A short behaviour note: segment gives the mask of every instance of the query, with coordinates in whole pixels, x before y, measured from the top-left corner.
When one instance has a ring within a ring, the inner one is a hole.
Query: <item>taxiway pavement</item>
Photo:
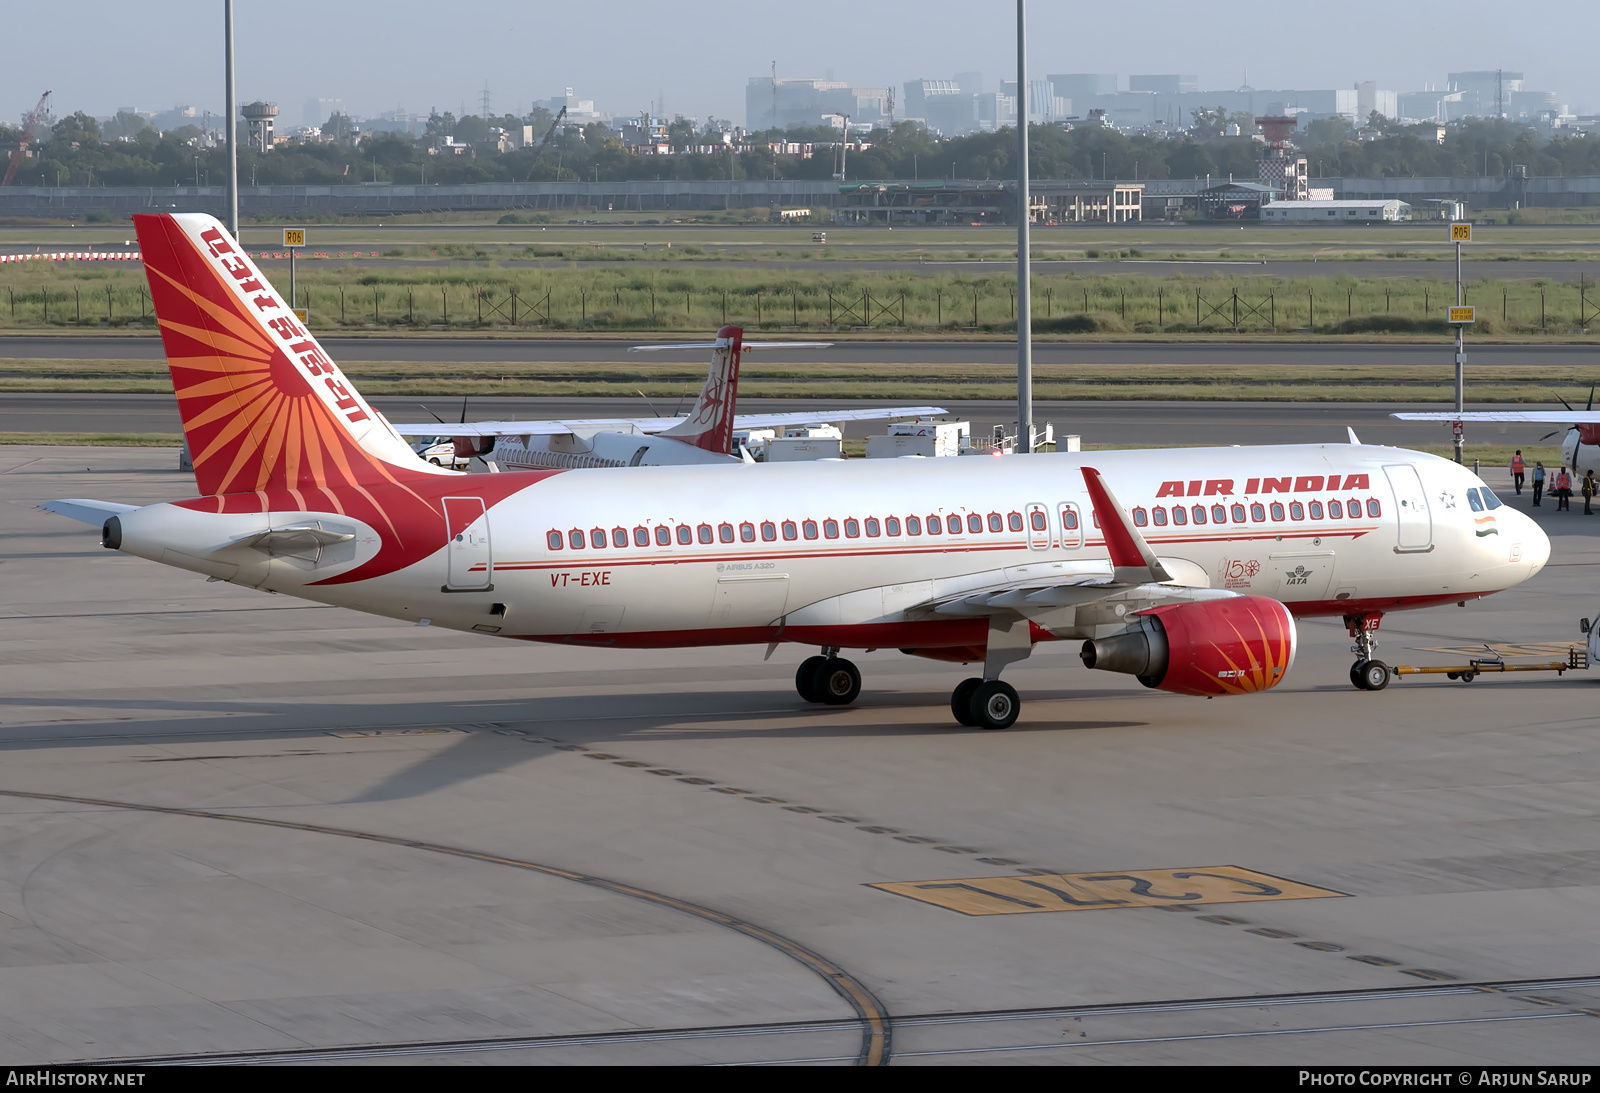
[[[946,705],[963,668],[881,651],[857,655],[867,685],[853,708],[810,708],[792,693],[799,647],[630,652],[525,645],[420,628],[217,583],[100,548],[95,529],[35,509],[39,500],[77,496],[141,503],[187,496],[194,486],[165,450],[6,448],[0,455],[0,859],[0,1060],[7,1064],[202,1055],[408,1063],[531,1061],[900,1061],[1560,1064],[1592,1062],[1600,989],[1600,753],[1595,674],[1397,682],[1380,694],[1350,688],[1348,638],[1336,621],[1304,622],[1300,655],[1287,683],[1267,695],[1202,702],[1083,670],[1070,643],[1046,646],[1007,673],[1025,700],[1020,723],[1001,734],[956,728]],[[1529,584],[1476,605],[1388,617],[1380,653],[1391,662],[1448,662],[1482,641],[1566,644],[1594,614],[1600,518],[1531,509],[1554,539],[1553,563]],[[893,882],[994,888],[1034,883],[1042,911],[968,915],[947,906],[970,889],[881,890]],[[1213,884],[1233,866],[1274,880],[1238,885],[1239,901],[1188,906],[1167,883]],[[1050,894],[1054,874],[1092,874],[1125,901],[1077,909]],[[1255,898],[1277,882],[1300,898]]]

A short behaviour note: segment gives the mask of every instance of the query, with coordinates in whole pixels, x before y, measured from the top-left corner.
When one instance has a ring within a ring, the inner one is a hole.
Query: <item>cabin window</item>
[[[628,544],[628,537],[627,530],[619,526],[612,529],[611,536],[613,546],[620,548],[626,548]]]
[[[1375,498],[1367,500],[1367,515],[1372,518],[1377,518],[1381,516],[1381,509],[1379,501]]]
[[[741,523],[739,529],[741,541],[747,543],[756,541],[756,529],[752,523],[747,521]]]
[[[984,522],[982,516],[976,513],[968,514],[967,521],[967,529],[970,534],[980,534],[984,529]]]
[[[1324,516],[1323,505],[1319,500],[1314,500],[1309,503],[1309,515],[1312,520],[1321,520]]]
[[[693,531],[687,524],[679,524],[676,529],[676,534],[677,542],[681,545],[690,545],[693,540]]]
[[[776,541],[777,537],[777,527],[772,521],[764,521],[760,526],[760,531],[762,540],[768,542]]]
[[[901,533],[901,524],[900,519],[892,516],[885,518],[884,524],[885,528],[885,533],[890,536],[899,536]]]
[[[1285,513],[1284,506],[1279,502],[1273,502],[1270,506],[1270,511],[1271,519],[1276,522],[1282,522],[1285,518]]]
[[[817,539],[819,535],[819,531],[817,522],[813,520],[805,520],[802,524],[802,528],[805,540],[813,540]]]
[[[607,543],[607,535],[605,529],[601,528],[595,528],[591,530],[590,539],[592,546],[596,549],[602,549],[606,547]]]
[[[1233,523],[1243,523],[1246,519],[1246,511],[1244,505],[1236,503],[1231,506],[1231,514]]]
[[[720,542],[725,543],[732,543],[734,540],[734,529],[732,523],[722,523],[718,525],[718,537]]]
[[[988,530],[993,533],[997,533],[1004,530],[1004,526],[1003,517],[997,513],[991,513],[987,515]]]
[[[1010,512],[1007,517],[1007,525],[1012,532],[1021,532],[1024,528],[1022,516],[1019,512]]]
[[[840,535],[839,525],[837,520],[829,518],[823,520],[823,533],[826,538],[831,539],[837,539]]]
[[[1250,509],[1251,519],[1256,522],[1263,522],[1266,517],[1265,506],[1258,502],[1251,504]]]
[[[1227,522],[1227,510],[1225,506],[1220,504],[1214,504],[1211,508],[1211,516],[1213,524],[1223,524]]]
[[[1079,524],[1078,517],[1075,510],[1068,508],[1062,510],[1062,521],[1064,530],[1073,531],[1078,530]]]
[[[649,529],[643,526],[636,526],[633,530],[633,537],[635,545],[643,547],[649,545]]]
[[[865,532],[868,537],[879,537],[881,533],[880,521],[876,518],[870,517],[865,519]]]
[[[1305,515],[1303,503],[1296,501],[1292,501],[1289,505],[1289,514],[1291,519],[1295,521],[1302,521]]]
[[[927,534],[932,535],[937,535],[942,533],[943,529],[942,517],[935,515],[930,515],[927,519]]]
[[[1035,510],[1029,513],[1029,525],[1033,531],[1042,532],[1047,530],[1047,521],[1044,511]]]
[[[918,517],[912,516],[906,518],[905,524],[907,535],[916,536],[922,534],[921,522]]]
[[[1136,507],[1132,513],[1133,524],[1138,527],[1145,527],[1148,523],[1148,513],[1141,507]]]
[[[1166,526],[1168,522],[1168,516],[1166,508],[1162,506],[1157,506],[1152,509],[1152,520],[1154,525],[1159,526]]]
[[[1183,506],[1174,506],[1172,513],[1172,524],[1181,526],[1187,524],[1188,520],[1187,512]]]
[[[781,525],[783,539],[787,541],[795,541],[798,537],[798,529],[796,523],[791,520],[786,520]]]
[[[701,523],[697,528],[697,535],[698,541],[702,544],[711,544],[713,541],[713,530],[710,524]]]
[[[1360,518],[1362,510],[1362,504],[1360,498],[1350,498],[1346,504],[1347,514],[1349,518],[1354,519]]]
[[[860,526],[859,521],[854,518],[847,518],[844,522],[844,526],[845,536],[853,538],[860,537]]]
[[[564,546],[563,535],[558,531],[552,530],[547,533],[547,544],[550,550],[561,550]]]
[[[672,538],[671,529],[664,525],[658,525],[655,529],[655,540],[658,545],[666,546],[671,545]]]
[[[1338,499],[1328,501],[1327,506],[1328,515],[1330,519],[1339,519],[1343,517],[1342,505]]]
[[[1196,505],[1192,507],[1192,520],[1195,525],[1203,525],[1207,523],[1207,511],[1205,506],[1201,505]]]
[[[570,546],[574,549],[583,549],[585,545],[585,533],[580,529],[572,529],[568,534]]]

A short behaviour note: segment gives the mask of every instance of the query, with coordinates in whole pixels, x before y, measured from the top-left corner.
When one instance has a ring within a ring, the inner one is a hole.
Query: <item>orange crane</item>
[[[33,130],[45,116],[48,102],[51,92],[45,91],[35,108],[23,119],[21,135],[3,179],[0,183],[0,187],[11,185],[32,138]]]

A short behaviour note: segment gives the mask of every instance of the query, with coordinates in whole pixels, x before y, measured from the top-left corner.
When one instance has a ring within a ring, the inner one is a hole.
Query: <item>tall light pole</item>
[[[236,138],[236,123],[237,111],[235,83],[233,16],[233,0],[224,0],[225,10],[225,90],[226,110],[225,129],[228,164],[228,190],[226,203],[227,227],[236,242],[239,236],[238,217],[238,168]]]
[[[1017,153],[1018,175],[1017,190],[1018,212],[1017,301],[1018,420],[1017,446],[1031,454],[1033,448],[1033,426],[1031,336],[1030,221],[1031,205],[1029,178],[1028,120],[1028,91],[1026,59],[1025,0],[1017,0]]]

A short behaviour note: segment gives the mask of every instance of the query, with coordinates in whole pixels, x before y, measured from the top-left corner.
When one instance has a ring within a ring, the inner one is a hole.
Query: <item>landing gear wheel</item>
[[[974,727],[978,724],[973,718],[971,711],[971,701],[974,691],[985,682],[979,676],[963,680],[952,692],[951,703],[952,713],[958,723],[966,727]]]
[[[827,662],[827,658],[819,655],[808,658],[800,665],[796,673],[795,682],[796,691],[804,701],[815,703],[823,702],[818,686],[818,673]]]
[[[1381,691],[1388,686],[1392,676],[1392,672],[1389,666],[1383,662],[1375,660],[1364,661],[1359,665],[1361,676],[1359,685],[1365,690],[1374,691]]]
[[[973,691],[969,706],[969,713],[975,726],[987,730],[1003,730],[1014,724],[1020,711],[1020,700],[1014,688],[1000,680],[982,681]]]
[[[1352,685],[1358,689],[1367,689],[1363,681],[1363,671],[1367,663],[1365,660],[1358,660],[1352,666],[1349,674]]]
[[[813,677],[815,688],[821,702],[828,705],[848,705],[858,697],[861,687],[860,673],[852,662],[839,658],[827,658]]]

